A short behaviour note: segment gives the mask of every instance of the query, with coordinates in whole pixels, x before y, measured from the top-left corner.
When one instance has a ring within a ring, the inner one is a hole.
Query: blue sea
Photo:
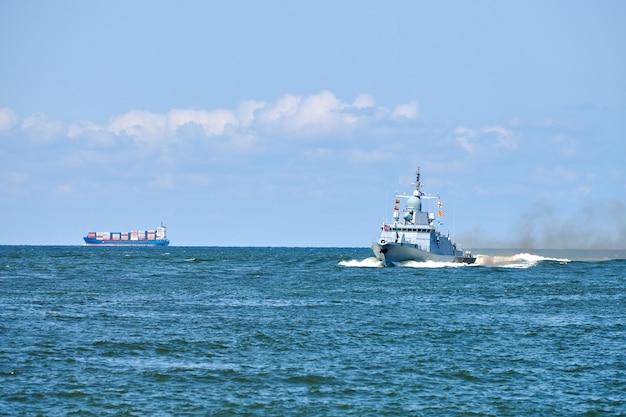
[[[7,416],[483,416],[626,416],[626,251],[581,251],[539,252],[478,250],[477,265],[410,263],[383,269],[367,248],[255,248],[179,247],[155,248],[0,246],[0,415]]]

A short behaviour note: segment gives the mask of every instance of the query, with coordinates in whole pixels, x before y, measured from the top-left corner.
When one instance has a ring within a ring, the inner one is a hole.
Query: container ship
[[[165,246],[169,245],[169,241],[166,236],[166,227],[162,225],[153,230],[135,230],[128,232],[90,232],[83,238],[86,246]]]

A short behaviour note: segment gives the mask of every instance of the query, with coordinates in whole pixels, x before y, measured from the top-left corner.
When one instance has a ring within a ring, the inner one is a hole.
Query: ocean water
[[[626,415],[626,251],[537,253],[479,251],[477,265],[411,263],[383,269],[367,249],[170,247],[166,248],[125,248],[0,246],[0,416],[100,416],[104,415],[153,416],[611,416]]]

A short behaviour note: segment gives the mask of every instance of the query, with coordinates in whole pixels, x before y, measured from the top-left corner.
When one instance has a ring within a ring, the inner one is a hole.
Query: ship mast
[[[420,176],[419,165],[418,168],[416,172],[416,180],[415,184],[416,188],[416,191],[418,191],[418,197],[419,195],[421,185],[420,180]]]

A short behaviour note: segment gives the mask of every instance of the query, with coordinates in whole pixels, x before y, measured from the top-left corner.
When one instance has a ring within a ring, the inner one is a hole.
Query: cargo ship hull
[[[169,246],[169,240],[150,240],[134,241],[126,240],[128,241],[114,240],[101,240],[94,238],[84,237],[85,246]]]

